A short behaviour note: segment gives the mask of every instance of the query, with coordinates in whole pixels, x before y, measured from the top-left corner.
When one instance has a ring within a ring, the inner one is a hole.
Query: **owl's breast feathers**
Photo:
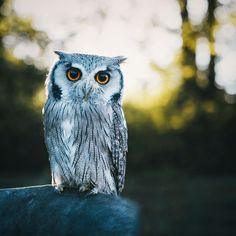
[[[52,175],[54,184],[61,184],[71,186],[78,187],[83,191],[87,191],[92,188],[96,188],[97,192],[117,194],[115,193],[121,192],[124,186],[125,171],[126,165],[127,139],[127,130],[121,106],[118,104],[96,105],[87,105],[71,103],[53,102],[48,100],[45,106],[44,114],[45,138],[50,158]]]

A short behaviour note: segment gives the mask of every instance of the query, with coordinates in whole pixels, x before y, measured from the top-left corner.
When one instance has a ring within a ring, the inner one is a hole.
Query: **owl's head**
[[[83,102],[96,104],[97,103],[117,102],[120,103],[123,90],[123,76],[119,65],[127,59],[123,57],[107,57],[73,53],[67,53],[59,51],[54,52],[59,56],[59,60],[54,64],[49,74],[46,82],[48,99],[71,101],[83,103]]]

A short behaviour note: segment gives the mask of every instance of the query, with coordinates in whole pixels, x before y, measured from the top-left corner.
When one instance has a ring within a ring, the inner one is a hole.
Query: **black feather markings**
[[[54,81],[52,84],[52,91],[53,97],[57,100],[61,99],[62,93],[61,88],[57,85],[56,85]]]

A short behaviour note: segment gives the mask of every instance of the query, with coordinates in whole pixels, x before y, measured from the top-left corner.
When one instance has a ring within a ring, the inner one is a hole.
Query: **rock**
[[[109,235],[115,236],[122,235],[138,235],[138,211],[135,204],[122,198],[103,194],[91,195],[87,196],[80,193],[74,189],[65,189],[61,194],[57,193],[51,185],[45,185],[32,187],[0,189],[0,235],[82,235],[80,236]]]

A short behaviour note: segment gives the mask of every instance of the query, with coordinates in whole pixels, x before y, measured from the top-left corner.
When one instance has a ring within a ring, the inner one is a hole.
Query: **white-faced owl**
[[[120,65],[125,59],[124,57],[107,57],[74,53],[68,53],[56,51],[55,53],[59,55],[59,60],[53,65],[46,80],[46,89],[47,99],[43,111],[45,135],[45,141],[49,156],[52,179],[52,183],[60,192],[65,187],[71,187],[78,188],[80,192],[97,193],[103,193],[117,195],[122,191],[124,184],[126,164],[127,144],[127,128],[121,104],[124,83]]]

